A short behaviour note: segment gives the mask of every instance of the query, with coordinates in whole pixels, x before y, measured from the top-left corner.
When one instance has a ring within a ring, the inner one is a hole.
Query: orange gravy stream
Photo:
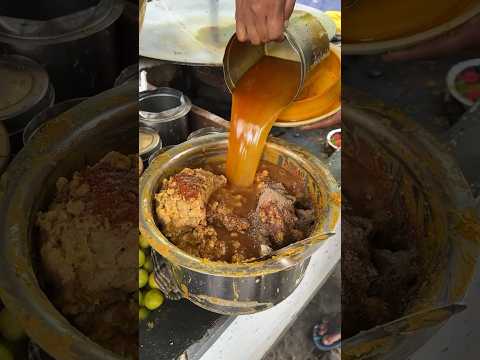
[[[247,187],[252,185],[270,130],[280,114],[293,100],[297,92],[300,76],[298,68],[298,63],[268,56],[264,56],[261,60],[249,69],[241,78],[233,92],[231,121],[227,159],[227,178],[234,186]]]

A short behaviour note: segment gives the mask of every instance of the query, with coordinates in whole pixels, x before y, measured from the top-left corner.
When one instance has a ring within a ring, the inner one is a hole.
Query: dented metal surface
[[[243,314],[257,312],[271,307],[284,299],[296,288],[303,276],[311,254],[323,245],[324,233],[332,233],[339,218],[340,210],[340,192],[339,187],[327,168],[314,156],[300,148],[272,138],[267,145],[264,154],[264,160],[279,165],[304,181],[305,188],[312,199],[317,218],[310,241],[301,245],[294,251],[271,258],[249,263],[232,264],[223,262],[215,262],[191,256],[170,243],[158,228],[154,212],[153,195],[158,189],[162,179],[172,175],[187,166],[199,166],[203,163],[225,161],[227,142],[227,134],[212,134],[181,144],[157,157],[144,173],[140,182],[140,230],[154,248],[170,262],[174,276],[186,298],[206,309],[223,314]]]

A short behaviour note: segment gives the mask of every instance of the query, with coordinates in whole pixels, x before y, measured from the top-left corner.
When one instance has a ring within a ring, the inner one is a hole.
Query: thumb
[[[284,15],[284,19],[287,20],[289,19],[294,10],[296,0],[286,0],[285,3]]]

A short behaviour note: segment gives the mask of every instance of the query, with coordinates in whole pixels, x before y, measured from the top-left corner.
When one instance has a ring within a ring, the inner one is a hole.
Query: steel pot
[[[413,298],[408,297],[409,303],[404,315],[427,311],[451,304],[461,302],[471,281],[479,251],[478,234],[474,230],[480,226],[475,210],[475,204],[469,186],[452,157],[429,134],[400,113],[387,108],[382,104],[347,88],[344,94],[342,132],[342,193],[352,207],[360,210],[359,215],[371,218],[388,210],[396,223],[405,224],[401,231],[394,223],[381,229],[385,237],[403,235],[416,250],[420,258],[420,286]],[[378,359],[401,360],[408,358],[432,337],[453,313],[424,321],[409,321],[406,327],[393,322],[359,333],[351,338],[342,340],[342,359]]]
[[[159,155],[144,173],[140,183],[140,230],[155,250],[168,260],[171,271],[184,297],[207,310],[223,314],[235,315],[253,313],[267,309],[282,301],[293,292],[302,279],[312,253],[326,243],[320,239],[320,234],[333,232],[339,216],[340,206],[340,194],[338,186],[326,167],[314,156],[299,148],[273,138],[267,143],[263,159],[283,167],[304,181],[307,191],[312,198],[317,218],[315,228],[310,241],[293,249],[287,254],[246,264],[230,264],[222,262],[214,262],[193,257],[173,245],[158,229],[154,213],[154,194],[158,191],[161,181],[188,166],[200,166],[208,162],[225,162],[229,134],[212,134],[191,140]]]
[[[97,161],[108,152],[114,150],[130,153],[138,152],[137,85],[133,84],[116,88],[84,102],[51,121],[48,127],[43,127],[15,158],[2,180],[1,185],[0,250],[0,295],[7,308],[14,313],[31,339],[56,359],[86,359],[119,360],[120,357],[97,345],[70,324],[54,306],[39,285],[36,246],[37,241],[34,222],[37,212],[49,204],[54,193],[56,180],[62,176],[70,177],[73,172]]]
[[[38,10],[45,12],[37,14],[35,20],[25,19],[14,17],[0,16],[0,47],[8,53],[24,55],[35,60],[46,67],[57,93],[57,98],[61,100],[79,97],[91,96],[112,86],[119,69],[118,59],[119,55],[116,49],[115,32],[114,22],[120,17],[123,7],[122,2],[111,0],[98,0],[96,5],[88,7],[84,4],[73,6],[68,2],[55,2],[56,7],[47,6]],[[16,2],[10,6],[19,9],[25,7],[24,2]],[[21,11],[12,12],[18,16]],[[56,18],[51,18],[52,14],[57,14]],[[87,4],[92,5],[92,1]]]
[[[188,115],[192,105],[190,99],[179,91],[171,88],[162,87],[155,90],[141,93],[139,100],[139,105],[140,125],[157,130],[161,137],[164,145],[176,145],[186,140],[188,135]]]

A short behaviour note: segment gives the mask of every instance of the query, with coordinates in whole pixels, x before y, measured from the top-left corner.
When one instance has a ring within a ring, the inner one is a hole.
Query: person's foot
[[[338,326],[332,326],[332,323],[328,319],[323,319],[321,323],[316,325],[313,330],[313,338],[314,342],[318,349],[325,351],[330,351],[339,348],[341,345],[341,332],[338,328]]]

